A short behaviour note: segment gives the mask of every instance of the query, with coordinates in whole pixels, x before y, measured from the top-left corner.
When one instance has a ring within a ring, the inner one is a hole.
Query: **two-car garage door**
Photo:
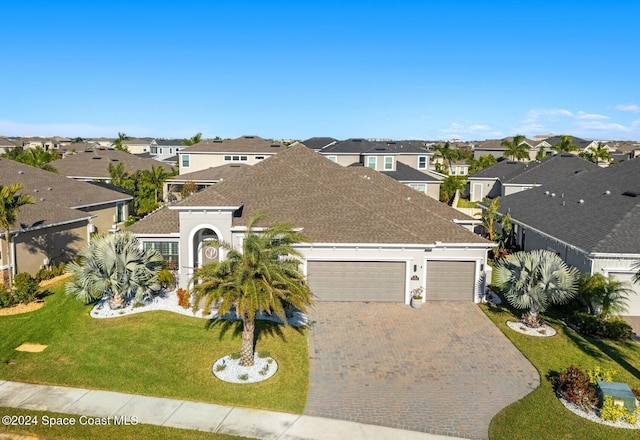
[[[383,302],[405,302],[406,263],[402,261],[317,261],[309,260],[307,264],[307,277],[309,285],[317,301],[360,301]]]

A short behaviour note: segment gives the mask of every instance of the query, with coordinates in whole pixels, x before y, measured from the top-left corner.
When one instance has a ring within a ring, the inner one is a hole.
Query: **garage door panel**
[[[406,262],[344,261],[307,261],[307,278],[311,289],[315,296],[317,301],[369,301],[392,302],[404,302]]]
[[[469,261],[428,260],[426,264],[427,269],[426,278],[426,300],[452,300],[473,301],[475,282],[475,261]]]

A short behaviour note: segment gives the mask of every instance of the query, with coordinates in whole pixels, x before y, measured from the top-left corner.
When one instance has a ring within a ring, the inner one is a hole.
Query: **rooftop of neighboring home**
[[[587,171],[574,174],[548,184],[512,195],[506,196],[500,199],[500,212],[504,213],[509,212],[514,221],[538,230],[563,242],[588,252],[640,254],[640,183],[640,159],[633,159],[605,168],[596,167]]]
[[[162,147],[166,146],[169,147],[174,147],[176,146],[181,147],[185,147],[182,143],[184,139],[155,139],[157,146]]]
[[[227,179],[235,175],[239,172],[247,168],[249,165],[238,163],[231,164],[227,164],[216,167],[212,167],[194,172],[181,174],[168,179],[167,182],[187,182],[191,181],[196,182],[213,182]]]
[[[22,206],[18,219],[18,224],[30,227],[54,224],[88,217],[86,213],[80,212],[75,209],[83,208],[121,201],[130,201],[132,197],[121,192],[70,179],[58,174],[33,167],[1,157],[0,162],[0,184],[5,186],[20,182],[24,186],[20,193],[32,195],[35,204]]]
[[[487,244],[487,241],[454,222],[473,219],[377,171],[364,167],[342,167],[303,146],[294,146],[257,164],[226,180],[188,197],[179,203],[150,215],[128,228],[133,232],[141,234],[174,234],[179,231],[178,210],[191,207],[218,206],[243,207],[233,219],[233,226],[245,226],[248,218],[258,211],[267,211],[272,221],[287,221],[299,226],[315,243],[411,243],[428,244],[437,241],[445,243],[470,243]]]
[[[80,151],[52,162],[51,165],[57,170],[60,175],[76,179],[109,179],[110,175],[108,169],[110,164],[114,165],[123,164],[126,172],[131,173],[141,170],[149,170],[153,167],[162,167],[168,172],[172,171],[172,166],[153,159],[141,158],[135,155],[119,150],[108,148],[92,148],[94,149]]]
[[[570,153],[563,153],[546,158],[540,161],[524,162],[520,162],[504,160],[498,162],[494,165],[483,169],[471,175],[470,179],[479,178],[492,178],[500,180],[503,184],[507,183],[520,184],[530,184],[543,185],[583,171],[597,169],[597,165]]]
[[[612,150],[617,151],[627,152],[631,152],[635,150],[640,150],[640,142],[636,141],[611,141],[606,143]]]
[[[379,171],[382,173],[398,181],[407,183],[420,182],[441,182],[444,178],[425,170],[424,172],[409,166],[401,162],[397,162],[395,171]]]
[[[285,145],[276,141],[264,139],[258,136],[242,136],[234,139],[214,140],[204,140],[191,146],[181,149],[180,153],[247,153],[268,153],[272,154],[287,149]]]
[[[331,137],[313,137],[300,142],[305,146],[315,151],[319,151],[326,147],[327,147],[339,141]]]
[[[578,147],[583,150],[589,146],[593,141],[589,140],[585,140],[574,136],[569,136],[572,144]],[[560,135],[557,135],[544,140],[552,146],[555,146],[560,144],[564,136]]]
[[[359,138],[351,138],[346,140],[337,142],[322,149],[321,153],[325,155],[334,154],[389,154],[393,155],[398,154],[426,154],[430,153],[423,141],[375,141]]]
[[[508,137],[501,139],[490,139],[476,143],[474,146],[474,149],[493,150],[503,150],[507,147],[501,146],[502,142],[512,142],[515,137]],[[532,147],[535,147],[543,141],[536,141],[526,138],[522,141]]]

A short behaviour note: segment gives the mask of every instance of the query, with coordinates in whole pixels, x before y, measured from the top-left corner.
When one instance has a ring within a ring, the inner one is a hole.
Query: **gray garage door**
[[[426,300],[454,300],[473,301],[474,297],[475,273],[475,261],[449,261],[431,260],[427,262],[426,285]]]
[[[366,301],[389,302],[405,302],[405,262],[319,261],[307,261],[307,278],[311,289],[315,296],[317,301]]]

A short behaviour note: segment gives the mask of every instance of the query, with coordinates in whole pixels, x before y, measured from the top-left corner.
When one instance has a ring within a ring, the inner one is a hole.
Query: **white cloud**
[[[590,114],[583,111],[579,111],[575,118],[579,120],[603,120],[610,119],[610,117],[604,115],[596,114]]]
[[[620,111],[627,112],[640,113],[640,106],[634,104],[630,104],[626,105],[620,104],[622,105],[617,105],[613,108]]]
[[[0,134],[7,136],[31,136],[50,137],[55,136],[78,137],[117,137],[118,132],[123,132],[132,136],[140,136],[147,135],[150,131],[144,128],[131,126],[122,126],[118,127],[112,126],[102,126],[80,123],[58,124],[31,124],[5,120],[0,120]]]
[[[484,124],[472,124],[467,126],[457,123],[451,123],[448,128],[438,130],[442,139],[455,139],[476,140],[488,138],[494,138],[503,137],[504,134],[488,125]]]
[[[569,117],[573,117],[573,113],[568,110],[564,109],[532,109],[527,112],[527,115],[523,123],[533,123],[543,118],[552,118],[560,116]]]
[[[626,127],[617,123],[605,123],[600,121],[594,120],[583,120],[579,121],[576,121],[575,125],[583,129],[589,130],[606,131],[613,131],[626,132],[631,131]]]

